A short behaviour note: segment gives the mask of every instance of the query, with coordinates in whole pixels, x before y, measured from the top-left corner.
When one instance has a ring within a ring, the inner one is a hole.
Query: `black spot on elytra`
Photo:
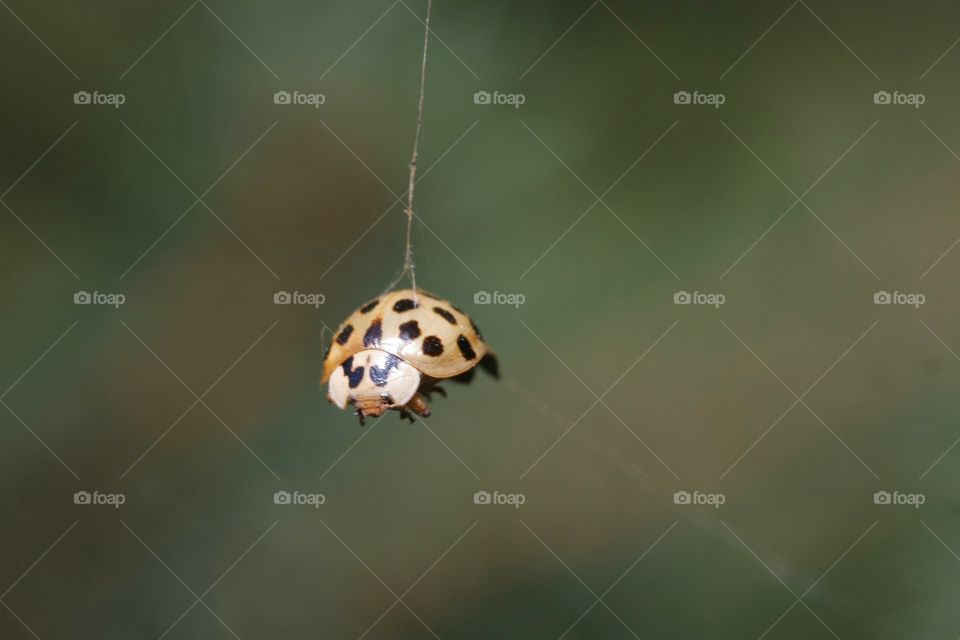
[[[342,330],[338,336],[337,335],[336,341],[338,344],[343,345],[348,341],[354,329],[353,325],[346,325]]]
[[[347,376],[349,388],[356,388],[360,383],[364,374],[364,367],[353,368],[353,356],[344,361],[342,365],[343,372]]]
[[[365,314],[369,312],[379,304],[379,299],[374,299],[365,305],[360,309],[360,313]]]
[[[370,377],[376,386],[383,386],[387,383],[390,371],[395,368],[398,368],[399,360],[395,355],[389,355],[383,368],[373,365],[370,369]]]
[[[377,318],[371,324],[365,333],[363,340],[364,346],[368,348],[373,347],[378,347],[382,336],[382,324],[381,319]]]
[[[420,306],[411,299],[401,299],[396,302],[393,307],[393,310],[398,313],[402,313],[412,309],[418,308]]]
[[[410,320],[412,321],[405,322],[399,325],[400,332],[399,336],[402,340],[407,341],[415,339],[421,335],[421,331],[416,320]]]
[[[441,339],[436,336],[427,336],[423,342],[422,350],[427,355],[434,357],[440,356],[443,352],[443,345]]]
[[[454,316],[450,312],[438,306],[433,308],[433,311],[442,317],[451,324],[456,325],[456,320]]]
[[[482,341],[486,341],[485,340],[480,329],[476,323],[471,319],[471,325],[478,338]]]
[[[457,340],[457,344],[463,357],[467,360],[472,360],[477,357],[475,351],[474,351],[470,342],[464,335],[460,335]]]

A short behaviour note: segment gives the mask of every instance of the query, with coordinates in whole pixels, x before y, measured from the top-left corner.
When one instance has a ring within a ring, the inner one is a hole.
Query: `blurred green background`
[[[410,425],[391,414],[362,428],[327,402],[317,383],[329,330],[391,282],[403,260],[403,193],[415,118],[425,2],[354,2],[38,3],[4,0],[0,16],[2,116],[0,441],[4,525],[0,533],[0,638],[844,638],[954,638],[960,635],[960,513],[957,494],[960,315],[954,284],[960,268],[958,197],[960,10],[954,3],[454,2],[434,2],[414,239],[418,282],[472,314],[501,358],[502,379],[449,387],[426,422]],[[476,491],[524,494],[522,507],[474,504]],[[924,294],[922,307],[873,304],[879,291]],[[80,291],[124,294],[122,307],[73,304]],[[273,304],[279,291],[324,294],[321,307]],[[724,294],[722,307],[673,304],[680,291]],[[274,504],[276,491],[325,495],[322,507]],[[122,507],[73,503],[77,491],[124,495]],[[681,91],[724,95],[721,107],[674,103]],[[923,506],[874,504],[877,491],[923,496]],[[924,95],[923,106],[874,103],[879,91]],[[274,103],[277,91],[323,94],[323,105]],[[524,95],[523,106],[474,103],[481,91]],[[677,492],[723,495],[721,507],[675,503]],[[79,91],[124,95],[123,105],[73,103]],[[479,292],[522,294],[523,305],[475,304]]]

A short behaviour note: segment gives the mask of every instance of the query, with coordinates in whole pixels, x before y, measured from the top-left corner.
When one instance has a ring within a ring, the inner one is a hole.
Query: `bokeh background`
[[[960,348],[958,175],[960,8],[949,2],[532,2],[434,2],[414,235],[418,282],[471,313],[501,357],[502,379],[450,387],[428,420],[411,425],[390,415],[365,426],[328,404],[318,383],[328,331],[392,281],[402,262],[406,166],[414,136],[424,1],[76,3],[3,0],[0,15],[2,78],[0,397],[0,637],[7,638],[813,638],[956,638],[960,633],[960,513],[958,509]],[[273,504],[277,490],[325,495],[321,507]],[[922,293],[922,307],[873,304],[878,291]],[[477,490],[524,495],[522,507],[474,504]],[[124,294],[122,307],[73,304],[79,291]],[[722,307],[673,304],[679,291],[724,294]],[[322,106],[274,104],[276,91],[324,94]],[[923,94],[922,106],[874,104],[877,91]],[[324,294],[321,306],[273,304],[279,291]],[[77,491],[124,495],[123,506],[73,504]],[[674,103],[677,91],[724,95],[722,107]],[[478,91],[523,94],[523,106],[474,103]],[[77,91],[124,95],[122,106],[73,103]],[[677,491],[723,495],[722,506],[675,504]],[[877,491],[922,496],[923,506],[874,504]],[[523,295],[523,305],[475,304],[479,292]]]

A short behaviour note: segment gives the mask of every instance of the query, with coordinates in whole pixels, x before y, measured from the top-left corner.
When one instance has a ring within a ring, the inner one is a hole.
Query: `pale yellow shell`
[[[377,348],[397,356],[428,376],[435,378],[449,378],[465,372],[476,366],[489,350],[476,326],[467,315],[453,307],[450,302],[418,289],[416,298],[417,306],[413,307],[414,293],[410,288],[388,293],[362,306],[337,328],[324,362],[323,383],[327,381],[334,370],[352,356],[366,348]]]

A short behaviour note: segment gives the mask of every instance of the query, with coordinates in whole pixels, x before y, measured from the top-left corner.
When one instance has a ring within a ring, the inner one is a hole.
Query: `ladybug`
[[[498,377],[498,364],[476,324],[465,314],[448,301],[422,290],[405,289],[390,292],[361,306],[338,328],[325,356],[321,384],[329,382],[327,398],[341,410],[352,404],[362,426],[365,417],[377,417],[391,409],[399,411],[401,417],[414,421],[413,413],[427,418],[431,413],[427,401],[434,391],[447,395],[437,384],[442,378],[469,383],[478,364],[494,377]]]

